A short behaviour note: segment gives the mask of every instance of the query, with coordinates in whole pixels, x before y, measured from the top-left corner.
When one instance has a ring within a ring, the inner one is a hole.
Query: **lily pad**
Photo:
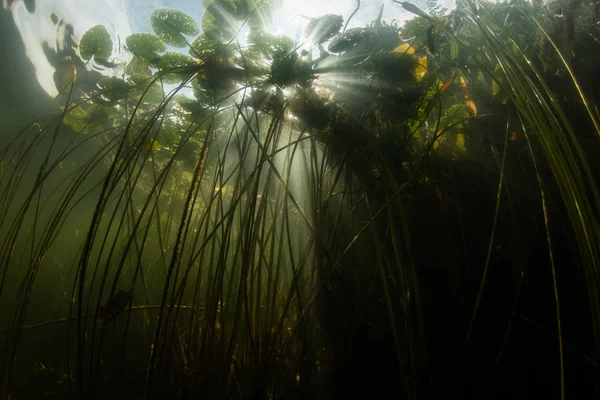
[[[184,135],[187,127],[183,125],[179,122],[168,118],[163,119],[163,120],[156,138],[158,142],[162,145],[169,147],[179,144],[181,140],[181,136]]]
[[[235,12],[233,7],[227,3],[218,3],[214,2],[208,7],[205,12],[202,19],[202,28],[204,35],[213,40],[224,42],[231,40],[237,34],[237,28],[233,18]]]
[[[327,14],[311,21],[307,26],[305,35],[311,39],[314,43],[321,44],[334,37],[340,30],[343,24],[343,18],[339,15]]]
[[[178,10],[165,8],[161,8],[154,11],[151,15],[151,23],[154,30],[158,37],[168,44],[177,47],[185,47],[188,42],[184,35],[191,36],[197,35],[199,31],[198,25],[190,15]]]
[[[329,51],[335,53],[341,53],[347,51],[360,44],[367,44],[376,42],[377,35],[374,29],[368,28],[352,28],[332,39],[328,47]]]
[[[294,47],[293,41],[288,37],[281,35],[273,35],[260,30],[256,30],[249,33],[248,38],[249,43],[252,44],[251,50],[260,52],[267,58],[272,59],[275,54],[290,53]]]
[[[283,87],[292,83],[296,79],[294,67],[299,56],[296,52],[289,53],[283,52],[279,52],[274,55],[271,67],[271,82],[280,86]]]
[[[235,0],[201,0],[201,2],[204,8],[207,9],[211,6],[216,4],[217,5],[221,6],[226,5],[230,7],[234,7],[235,5]]]
[[[85,60],[88,60],[94,57],[101,60],[107,61],[111,54],[112,53],[113,43],[110,35],[106,28],[102,25],[96,25],[85,32],[80,41],[80,46],[79,48],[81,57]]]
[[[197,78],[192,81],[193,95],[203,106],[214,106],[226,100],[231,95],[231,88],[226,82],[213,79],[210,79],[205,73],[201,73]]]
[[[276,59],[280,60],[292,52],[294,45],[291,39],[284,36],[274,35],[269,34],[261,30],[251,30],[248,36],[248,43],[251,44],[240,51],[241,55],[235,58],[235,62],[245,70],[247,78],[257,82],[266,79],[271,70],[271,61]]]
[[[199,102],[194,100],[191,100],[187,101],[182,101],[178,103],[181,108],[185,111],[192,114],[199,114],[205,111],[206,111],[207,107]]]
[[[68,93],[71,89],[72,84],[75,82],[76,74],[76,68],[71,62],[65,62],[56,68],[56,70],[53,75],[54,82],[59,93],[64,94]]]
[[[151,76],[152,72],[147,63],[140,58],[134,57],[127,65],[125,69],[125,73],[130,76],[133,75],[138,75],[138,74],[147,76]]]
[[[68,126],[75,131],[81,133],[85,130],[88,125],[86,120],[87,118],[87,113],[82,107],[78,106],[71,109],[66,112],[63,119],[63,123]]]
[[[152,78],[142,74],[134,74],[129,77],[130,89],[130,95],[137,101],[142,95],[144,103],[157,104],[163,101],[164,97],[162,87],[159,81],[156,81]]]
[[[126,37],[126,43],[130,52],[136,56],[148,62],[155,62],[159,57],[158,53],[166,52],[166,46],[157,36],[147,33],[135,33]]]
[[[163,80],[168,83],[178,83],[180,82],[193,72],[193,68],[197,68],[198,64],[197,60],[185,54],[173,52],[166,52],[161,58],[159,66],[161,70],[166,71],[163,76]]]
[[[115,77],[102,77],[98,83],[98,85],[102,91],[102,96],[111,101],[116,101],[126,97],[129,91],[129,85],[122,79]]]
[[[101,124],[107,121],[111,115],[115,108],[102,105],[91,104],[87,111],[87,115],[85,118],[86,122],[91,125],[96,125]]]
[[[232,46],[215,40],[203,33],[194,39],[191,45],[189,52],[193,57],[203,60],[213,57],[226,58],[232,56],[233,52]]]

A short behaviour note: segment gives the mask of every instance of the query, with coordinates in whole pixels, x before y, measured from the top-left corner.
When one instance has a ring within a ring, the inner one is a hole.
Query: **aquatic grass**
[[[52,212],[52,218],[49,218],[40,235],[36,234],[35,226],[37,226],[42,212],[50,206],[46,203],[41,206],[39,200],[42,196],[42,187],[41,182],[56,169],[69,153],[76,150],[75,146],[71,149],[67,148],[64,152],[55,162],[47,164],[47,168],[42,164],[30,193],[22,204],[5,237],[3,248],[3,276],[2,285],[6,284],[8,268],[10,264],[15,246],[22,241],[19,238],[22,224],[26,222],[26,214],[32,207],[34,208],[33,223],[34,229],[25,236],[24,240],[31,243],[31,254],[28,262],[24,257],[26,253],[22,254],[22,258],[18,261],[19,265],[29,264],[23,281],[16,295],[16,312],[12,317],[12,326],[18,326],[22,323],[29,300],[32,287],[39,268],[44,258],[44,254],[56,239],[57,232],[65,221],[63,220],[82,198],[75,199],[73,205],[69,208],[69,202],[73,201],[76,192],[72,188],[82,184],[82,181],[88,177],[90,170],[85,168],[72,186],[66,178],[62,183],[67,183],[66,189],[61,183],[49,193],[49,198],[58,193],[60,197]],[[17,329],[6,341],[14,341],[15,349],[20,337],[20,333]],[[108,146],[99,153],[99,159],[92,158],[91,164],[98,163],[106,149],[110,148]],[[20,179],[7,184],[21,185],[29,183]],[[2,370],[10,377],[11,372],[10,368]],[[56,191],[63,186],[64,194]],[[33,203],[34,196],[38,197],[37,204]],[[8,359],[15,356],[7,354]],[[8,350],[12,346],[7,346]],[[4,219],[10,221],[10,218]]]
[[[532,61],[521,48],[522,44],[515,40],[491,11],[487,4],[465,1],[458,4],[459,15],[463,16],[474,34],[480,36],[485,41],[487,53],[500,68],[500,75],[490,67],[489,60],[479,56],[452,31],[410,3],[401,3],[404,8],[440,27],[468,53],[479,67],[489,75],[508,97],[523,122],[522,130],[527,140],[529,154],[534,166],[539,186],[549,258],[553,286],[558,343],[561,399],[565,396],[563,341],[559,293],[560,283],[556,275],[556,261],[553,255],[553,233],[548,220],[556,217],[548,213],[546,186],[555,184],[559,189],[560,196],[566,208],[579,250],[578,254],[585,274],[594,332],[598,332],[598,319],[597,314],[599,309],[597,269],[598,257],[596,250],[599,237],[597,215],[600,204],[595,180],[571,122],[563,110],[558,99]],[[597,116],[591,108],[572,70],[556,45],[542,28],[542,33],[558,54],[582,100],[594,129],[598,132]],[[484,269],[466,337],[468,343],[484,290],[495,229],[493,229]],[[518,8],[532,27],[541,29],[540,23],[526,10]],[[547,165],[553,173],[552,184],[546,176],[542,177],[539,164]],[[520,292],[520,283],[509,323],[509,331]],[[493,221],[497,220],[499,208],[497,204]],[[499,202],[501,188],[497,194]],[[505,138],[504,155],[507,147]],[[505,336],[502,349],[507,341]]]
[[[217,232],[219,225],[225,230],[223,233],[223,237],[227,238],[231,238],[231,224],[233,223],[232,216],[235,214],[228,209],[227,214],[223,213],[223,209],[226,207],[223,204],[223,190],[217,190],[216,193],[217,204],[217,208],[221,209],[221,214],[220,218],[215,221],[216,226],[213,231],[209,233],[208,238],[205,238],[202,247],[205,247],[210,239],[210,236]],[[233,201],[235,202],[239,201],[249,185],[252,181],[251,177],[247,182],[237,181],[238,182],[235,190],[233,196],[238,197]],[[217,264],[217,268],[221,270],[217,272],[222,277],[217,279],[217,282],[222,282],[218,285],[223,285],[225,278],[224,274],[227,272],[226,266],[221,266],[220,268]],[[220,301],[217,303],[222,303],[223,305],[222,313],[225,313],[225,304],[230,304],[230,298],[233,302],[234,297],[230,290],[229,295],[226,296],[224,301]],[[221,252],[226,251],[226,249],[231,249],[231,245],[228,245],[226,241],[221,243]],[[236,333],[236,321],[240,321],[238,318],[234,318],[234,325],[232,333],[232,344]],[[225,158],[219,161],[218,167],[223,169],[225,164]],[[246,223],[248,216],[244,217],[242,213],[240,216],[242,225]],[[223,332],[226,325],[226,320],[218,321],[218,323],[222,326]],[[214,292],[211,296],[209,291],[209,296],[213,298],[219,298],[222,296]],[[220,260],[229,257],[227,253],[222,253],[219,257]],[[221,181],[221,188],[225,186],[228,182],[226,181],[230,178],[224,178],[226,179]],[[217,323],[216,316],[217,313],[213,313],[214,316],[212,321],[209,322],[210,324]],[[244,297],[239,297],[238,303],[238,307],[236,307],[236,312],[239,316],[239,302]],[[234,251],[239,255],[240,249],[239,244],[238,247],[234,247]],[[217,172],[220,179],[222,179],[224,174],[221,170],[221,173]],[[222,292],[224,288],[219,288],[212,289]],[[188,202],[190,198],[189,195],[193,192],[189,190],[188,195]],[[239,191],[243,193],[236,196],[236,191]],[[182,223],[186,222],[187,218],[182,218]],[[234,255],[234,261],[240,256]],[[171,343],[167,339],[164,343]],[[218,182],[218,179],[215,179],[214,182]],[[225,340],[223,335],[221,340]],[[211,301],[213,305],[216,302]],[[202,228],[202,224],[200,224],[200,228]],[[181,224],[180,226],[180,234],[181,232]],[[242,265],[246,265],[245,261]],[[206,346],[210,346],[210,344],[206,344]],[[240,190],[240,185],[243,185]],[[231,270],[230,273],[234,273]],[[246,281],[243,278],[242,281]],[[161,330],[157,330],[158,333]],[[157,352],[153,354],[159,354]],[[255,172],[253,171],[251,175]],[[213,241],[212,243],[217,243]],[[208,330],[213,330],[209,328]],[[207,341],[210,343],[210,340]],[[231,353],[231,350],[228,352]],[[167,293],[165,289],[165,293]],[[222,262],[218,263],[221,264]]]
[[[445,106],[436,83],[416,100],[417,118],[392,122],[385,113],[350,115],[342,100],[329,106],[326,125],[315,127],[294,115],[294,98],[283,99],[280,109],[264,111],[245,102],[260,89],[250,78],[197,113],[175,114],[176,97],[203,71],[201,65],[157,72],[150,80],[162,85],[164,75],[182,71],[182,81],[150,108],[144,101],[150,89],[119,104],[116,126],[66,132],[61,122],[75,107],[92,105],[94,97],[67,103],[62,113],[46,125],[31,125],[28,135],[21,134],[0,153],[0,232],[7,232],[0,251],[3,273],[0,295],[5,299],[17,295],[13,314],[7,326],[1,385],[7,398],[25,332],[64,327],[66,352],[61,354],[73,398],[104,398],[118,384],[148,398],[202,395],[219,398],[327,397],[354,394],[362,379],[379,374],[394,377],[384,384],[411,398],[426,398],[439,377],[430,375],[436,355],[429,354],[430,324],[436,316],[421,297],[430,289],[422,279],[427,269],[416,246],[414,215],[433,213],[414,200],[437,170],[435,143],[460,125],[486,118],[482,114],[442,123]],[[511,39],[464,4],[460,14],[483,39],[503,74],[497,73],[487,59],[474,60],[506,91],[521,120],[538,181],[558,319],[560,284],[557,274],[546,187],[553,185],[543,170],[547,161],[570,215],[589,278],[594,278],[597,195],[586,196],[596,188],[574,133],[552,93],[521,51],[514,52]],[[494,218],[484,250],[483,275],[477,285],[446,285],[451,290],[476,290],[466,327],[456,325],[468,347],[475,320],[484,314],[480,307],[505,202],[509,132],[505,131],[494,202],[484,203],[482,210]],[[63,296],[36,285],[51,256],[72,267],[67,274],[72,293]],[[57,320],[42,323],[31,299],[48,291],[70,305]],[[155,146],[170,118],[185,120],[176,144],[165,150]],[[381,338],[391,354],[358,354],[358,349]],[[46,136],[69,135],[67,142],[44,150]],[[521,290],[521,279],[499,357],[505,347]],[[426,71],[434,83],[446,73],[433,66]],[[563,338],[559,321],[560,371],[564,374]],[[387,135],[398,135],[391,152],[380,139]],[[136,379],[130,386],[119,370],[135,371]],[[390,360],[384,373],[372,360]],[[28,186],[25,204],[20,208],[21,187]],[[77,161],[75,170],[60,169],[72,160]],[[595,281],[590,281],[590,300],[594,304]],[[337,95],[356,95],[343,86]],[[339,374],[353,382],[340,385]],[[336,68],[319,73],[336,75]],[[470,48],[451,32],[465,50]],[[367,123],[358,120],[365,116],[374,117]],[[36,158],[45,151],[53,157]]]
[[[103,376],[102,359],[110,355],[104,351],[107,325],[95,318],[116,294],[118,288],[131,289],[137,305],[130,301],[121,312],[128,314],[125,326],[118,329],[123,338],[120,346],[112,345],[113,363],[119,348],[123,356],[130,332],[128,327],[134,323],[132,310],[142,310],[145,315],[155,307],[138,303],[150,300],[158,288],[161,293],[157,316],[146,315],[142,321],[153,333],[148,349],[150,365],[147,377],[149,395],[155,389],[166,390],[175,374],[164,373],[171,364],[184,376],[192,370],[208,372],[205,368],[215,366],[213,380],[225,398],[234,387],[230,375],[231,366],[235,366],[238,389],[245,393],[254,386],[263,391],[267,389],[250,370],[260,370],[258,347],[262,344],[265,369],[286,366],[274,343],[286,339],[286,328],[295,323],[289,314],[296,308],[302,313],[303,275],[311,246],[302,246],[297,225],[309,221],[272,158],[277,156],[282,116],[273,119],[266,131],[255,132],[251,120],[240,107],[234,113],[228,134],[209,125],[192,175],[174,183],[170,174],[181,150],[199,128],[192,124],[172,156],[163,164],[146,144],[160,128],[160,117],[183,84],[155,108],[147,121],[137,119],[143,96],[125,120],[121,131],[104,131],[115,135],[97,156],[86,161],[63,198],[58,201],[58,210],[68,210],[91,171],[104,175],[87,195],[96,203],[80,250],[74,258],[74,276],[69,317],[60,321],[69,321],[68,338],[76,339],[67,356],[70,380],[78,385],[75,390],[81,398],[95,397]],[[27,304],[23,301],[15,308],[21,317],[12,321],[8,341],[11,352],[5,359],[6,374],[2,373],[6,396],[10,391],[11,371]],[[290,348],[290,377],[302,358],[302,341],[295,341],[294,349]],[[50,232],[58,233],[68,215],[59,211],[47,226]],[[164,276],[163,282],[152,282],[146,263],[162,265],[153,273]],[[192,331],[185,333],[188,329],[178,314],[181,309],[190,310]],[[282,148],[295,153],[304,140],[290,139]],[[146,256],[152,243],[159,243],[159,258],[153,261]],[[196,273],[191,306],[178,304],[189,302],[188,279]],[[52,248],[49,243],[31,256],[41,261]],[[18,224],[9,236],[14,242],[24,233]],[[47,182],[57,172],[50,168],[38,181]],[[40,227],[44,208],[32,214]],[[27,296],[32,293],[33,277],[23,291]],[[285,391],[286,382],[280,382],[285,387],[272,387],[268,390]],[[301,217],[292,223],[289,216],[295,212]],[[164,222],[160,209],[166,206],[168,211]],[[88,140],[80,131],[76,138],[81,142]],[[264,278],[268,288],[265,299],[262,289]],[[12,207],[10,190],[8,196],[4,204]],[[293,174],[290,156],[287,177]],[[274,206],[270,199],[272,191],[277,193]],[[63,116],[76,107],[65,106]],[[198,384],[195,373],[188,384]],[[23,166],[29,164],[33,158],[22,159]],[[269,312],[263,318],[266,299]]]
[[[570,222],[575,235],[583,270],[585,274],[594,331],[598,332],[598,311],[600,307],[598,300],[598,284],[597,271],[598,255],[596,250],[599,237],[597,215],[600,204],[595,180],[574,130],[555,95],[546,83],[542,75],[521,49],[519,44],[502,27],[500,23],[479,17],[473,10],[473,4],[463,3],[464,11],[482,34],[503,72],[503,77],[495,77],[500,83],[504,77],[507,85],[504,87],[520,117],[524,122],[523,130],[528,143],[530,157],[534,164],[540,187],[541,207],[543,211],[554,291],[558,336],[561,389],[561,399],[565,396],[563,344],[560,314],[559,288],[560,284],[556,277],[555,262],[553,255],[552,234],[548,221],[547,196],[544,187],[549,184],[540,175],[537,158],[541,158],[536,152],[539,143],[542,157],[548,163],[568,213]],[[581,90],[568,64],[551,38],[543,32],[559,55],[581,97],[593,125],[598,132],[597,116],[589,109],[589,102]],[[523,10],[523,15],[541,29],[539,23]],[[477,3],[482,10],[487,10],[484,5]]]
[[[572,228],[576,236],[583,269],[585,273],[594,331],[598,333],[598,313],[600,309],[598,290],[597,264],[600,260],[596,251],[600,233],[598,229],[597,213],[600,205],[596,182],[573,128],[555,96],[539,73],[520,49],[517,43],[511,40],[511,44],[518,50],[517,56],[527,63],[536,80],[530,79],[528,74],[521,69],[509,52],[497,45],[499,40],[494,30],[486,27],[485,33],[489,35],[489,46],[497,52],[500,63],[506,75],[514,96],[513,102],[523,120],[530,126],[536,140],[540,142],[544,156],[552,171],[568,213]],[[554,288],[559,345],[561,376],[561,396],[564,397],[564,368],[558,287],[552,251],[552,235],[548,226],[548,216],[543,186],[547,184],[538,174],[543,211],[546,228],[552,275],[554,283]],[[591,119],[597,130],[597,122],[593,113],[589,113],[588,102],[582,92],[579,91]],[[532,139],[532,134],[525,131],[528,141]],[[561,57],[564,64],[568,68],[566,61]],[[548,38],[557,51],[556,45]],[[536,147],[530,146],[531,152]],[[532,154],[534,162],[536,157]],[[574,84],[578,86],[575,79]]]

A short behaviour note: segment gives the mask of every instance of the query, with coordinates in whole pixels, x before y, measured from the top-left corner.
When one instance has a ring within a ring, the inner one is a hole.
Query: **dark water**
[[[381,59],[371,56],[336,75],[326,62],[315,78],[291,85],[271,68],[275,96],[298,94],[285,110],[272,106],[268,113],[244,118],[241,104],[230,103],[207,122],[185,120],[167,101],[150,106],[102,99],[103,103],[90,100],[102,75],[125,76],[118,64],[128,57],[118,22],[105,23],[113,39],[114,66],[94,60],[85,66],[78,49],[81,21],[69,21],[69,7],[61,14],[41,15],[43,8],[33,0],[24,2],[26,12],[49,21],[56,43],[40,43],[44,60],[31,61],[11,10],[0,10],[0,85],[0,226],[2,278],[0,289],[0,395],[10,399],[277,398],[367,398],[385,396],[416,399],[463,398],[560,398],[563,385],[567,398],[596,398],[598,381],[595,317],[598,311],[597,274],[592,267],[596,233],[599,211],[594,182],[598,169],[598,136],[588,112],[597,116],[598,81],[593,73],[600,60],[588,48],[600,49],[598,27],[569,31],[578,5],[566,3],[546,14],[548,34],[576,57],[568,61],[582,83],[591,109],[587,111],[559,58],[535,59],[536,72],[522,72],[532,79],[542,76],[551,87],[539,97],[554,93],[573,128],[573,142],[563,141],[564,159],[524,110],[492,93],[492,80],[477,76],[472,56],[450,47],[450,34],[436,33],[428,18],[413,39],[417,50],[410,62],[395,64],[400,40],[384,52],[389,63],[367,76],[352,72]],[[79,71],[73,95],[88,112],[92,105],[107,105],[126,116],[80,134],[61,109],[67,97],[40,84],[40,65],[62,71],[72,63]],[[200,2],[125,2],[126,19],[132,31],[153,32],[148,19],[140,16],[165,5],[184,11],[200,22],[204,9]],[[454,105],[464,120],[454,134],[455,145],[435,144],[436,152],[419,158],[437,123],[455,121],[448,111]],[[216,88],[234,71],[223,56],[205,87]],[[581,207],[587,237],[581,235],[568,198],[591,200]],[[463,31],[461,38],[494,67],[496,61],[488,43],[471,43]],[[359,27],[377,18],[379,6],[365,1]],[[425,86],[415,60],[435,70],[439,80]],[[560,175],[569,168],[553,168],[555,157],[573,162],[574,175]],[[161,133],[170,123],[180,128],[172,144]],[[525,51],[549,45],[538,35],[541,44],[521,43]],[[555,295],[559,292],[561,335],[559,339]],[[444,14],[430,3],[421,5],[441,19]],[[382,20],[370,22],[383,42]],[[324,100],[328,90],[343,100],[338,104]],[[398,5],[385,3],[384,21]],[[384,76],[388,87],[369,92]],[[447,24],[458,33],[466,20]],[[531,142],[519,136],[524,126],[531,133]],[[197,95],[192,82],[182,93]],[[313,58],[326,51],[313,46]],[[157,147],[144,134],[161,139]],[[308,92],[313,82],[323,91]],[[551,119],[551,106],[540,113]],[[345,19],[353,10],[345,3]],[[529,3],[514,2],[527,11]],[[411,145],[398,144],[402,135]]]

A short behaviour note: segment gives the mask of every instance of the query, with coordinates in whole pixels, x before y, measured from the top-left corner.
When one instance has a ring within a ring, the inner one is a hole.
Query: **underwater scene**
[[[59,399],[250,399],[598,399],[600,395],[600,112],[600,0],[516,0],[493,2],[474,0],[305,0],[2,0],[0,8],[0,400]]]

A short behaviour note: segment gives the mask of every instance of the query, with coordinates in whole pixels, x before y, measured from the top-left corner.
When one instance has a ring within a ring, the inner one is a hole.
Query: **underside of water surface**
[[[600,3],[596,0],[422,3],[341,0],[320,4],[268,0],[132,1],[78,5],[64,2],[4,0],[0,14],[0,33],[4,38],[0,106],[0,399],[338,399],[387,397],[413,399],[463,398],[468,399],[597,398],[600,350],[600,197],[596,177],[600,169],[600,78]]]

